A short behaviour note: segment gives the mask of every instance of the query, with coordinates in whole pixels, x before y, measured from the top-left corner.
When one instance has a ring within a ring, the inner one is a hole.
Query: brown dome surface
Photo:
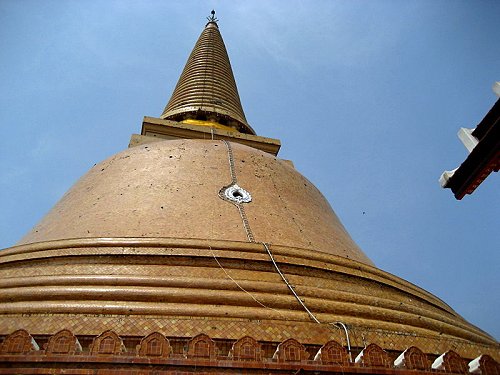
[[[128,149],[95,166],[75,184],[37,226],[16,246],[0,252],[0,336],[22,328],[41,339],[66,329],[85,339],[111,329],[133,341],[156,331],[178,340],[204,333],[217,340],[237,340],[246,335],[273,345],[292,337],[307,345],[320,346],[332,339],[341,342],[346,337],[333,323],[341,322],[349,326],[350,344],[361,349],[369,342],[400,352],[413,345],[436,355],[453,348],[466,359],[488,354],[498,359],[498,343],[490,336],[467,322],[442,301],[424,290],[376,268],[352,240],[321,193],[288,163],[268,154],[240,144],[205,140],[171,140],[152,143]],[[238,205],[220,198],[220,190],[235,183],[251,194],[251,202]],[[284,273],[292,286],[288,287],[279,273]],[[308,313],[298,299],[313,313]],[[263,242],[269,243],[269,254]]]
[[[430,359],[439,371],[465,374],[467,360],[478,364],[481,375],[498,375],[499,345],[495,339],[463,319],[439,298],[404,280],[376,268],[353,241],[321,193],[288,162],[240,143],[227,143],[227,139],[263,146],[267,141],[256,135],[245,119],[227,54],[213,10],[161,118],[212,127],[209,134],[173,124],[154,122],[137,140],[147,142],[157,135],[170,139],[132,147],[91,168],[17,246],[0,251],[0,339],[0,373],[23,373],[126,374],[233,373],[306,373],[411,374],[415,368],[430,374]],[[209,135],[223,135],[225,140],[181,139]]]
[[[92,237],[159,237],[238,241],[249,241],[237,206],[218,197],[220,189],[232,183],[227,148],[223,141],[193,140],[178,140],[157,142],[126,150],[96,165],[72,187],[38,225],[21,240],[19,244],[61,239]],[[290,164],[264,152],[236,143],[231,143],[237,184],[250,193],[253,201],[243,204],[249,225],[256,242],[268,242],[272,244],[310,249],[344,257],[368,264],[372,263],[350,237],[326,200],[315,186],[293,168]]]

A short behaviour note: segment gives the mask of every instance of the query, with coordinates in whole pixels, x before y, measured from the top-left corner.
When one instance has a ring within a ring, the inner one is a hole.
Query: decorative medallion
[[[222,198],[238,204],[243,203],[249,203],[252,199],[251,194],[236,184],[232,184],[232,185],[222,188],[219,194]]]

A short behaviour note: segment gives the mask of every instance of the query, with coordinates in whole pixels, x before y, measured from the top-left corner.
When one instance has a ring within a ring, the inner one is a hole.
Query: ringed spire
[[[196,125],[216,127],[231,131],[249,134],[256,134],[247,121],[243,110],[226,48],[219,30],[218,19],[214,16],[216,11],[212,10],[207,22],[190,55],[172,95],[160,118]]]

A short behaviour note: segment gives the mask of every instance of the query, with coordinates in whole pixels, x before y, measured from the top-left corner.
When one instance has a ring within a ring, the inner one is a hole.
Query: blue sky
[[[259,135],[282,139],[281,158],[292,159],[296,167],[322,191],[355,240],[379,268],[403,278],[437,295],[472,323],[500,339],[499,214],[499,175],[492,175],[471,195],[457,202],[450,191],[439,188],[438,179],[443,170],[456,168],[468,155],[456,135],[460,127],[474,127],[497,100],[490,87],[500,78],[500,44],[498,40],[499,1],[183,1],[178,3],[161,1],[0,1],[0,122],[3,135],[0,139],[0,248],[12,246],[45,214],[74,182],[96,163],[126,148],[131,133],[139,133],[143,116],[159,116],[169,98],[182,69],[212,7],[216,9],[248,121]]]

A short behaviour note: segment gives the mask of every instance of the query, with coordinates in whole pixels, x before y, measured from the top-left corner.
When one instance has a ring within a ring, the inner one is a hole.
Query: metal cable
[[[235,174],[234,158],[232,148],[229,142],[225,140],[222,140],[226,146],[227,147],[229,163],[231,180],[231,185],[233,185],[237,183],[236,172]]]
[[[281,271],[274,259],[274,258],[267,244],[268,243],[262,242],[275,268],[283,280],[297,300],[308,314],[312,320],[319,324],[321,324],[321,323],[315,316],[307,307],[297,294],[284,275]]]
[[[234,282],[238,287],[241,290],[247,294],[256,302],[261,306],[268,309],[272,310],[282,316],[281,312],[271,307],[265,305],[254,297],[252,294],[245,289],[233,278],[229,275],[229,274],[221,264],[213,252],[212,248],[210,246],[210,250],[214,259],[219,266],[228,278]]]
[[[255,239],[251,230],[245,210],[242,203],[228,201],[234,204],[238,209],[241,218],[243,223],[243,226],[249,242],[255,243]],[[237,179],[235,170],[234,159],[232,148],[229,142],[225,140],[222,140],[226,146],[228,154],[229,166],[231,179],[231,183],[229,186],[237,184]]]
[[[297,294],[284,275],[276,263],[267,243],[262,242],[275,268],[282,279],[300,304],[308,314],[313,321],[321,325],[321,323],[315,316],[307,307]],[[247,237],[250,242],[255,243],[255,239],[252,232],[242,203],[230,202],[236,205],[239,211]],[[231,145],[228,141],[222,140],[226,146],[228,154],[229,163],[231,180],[231,185],[237,184],[237,179],[235,171],[234,161],[234,157]],[[214,256],[215,259],[221,268],[223,269],[220,264]],[[242,288],[235,282],[242,290],[246,291]],[[234,281],[230,276],[226,273],[228,277],[230,277]]]
[[[353,361],[352,356],[350,341],[349,334],[347,328],[347,326],[342,322],[338,321],[334,323],[329,323],[339,328],[339,330],[341,326],[344,330],[346,337],[346,338],[348,349],[349,359],[351,363]]]
[[[249,242],[255,243],[255,239],[252,232],[242,203],[236,203],[236,205],[239,211],[240,215],[242,219],[243,225],[248,238]]]

